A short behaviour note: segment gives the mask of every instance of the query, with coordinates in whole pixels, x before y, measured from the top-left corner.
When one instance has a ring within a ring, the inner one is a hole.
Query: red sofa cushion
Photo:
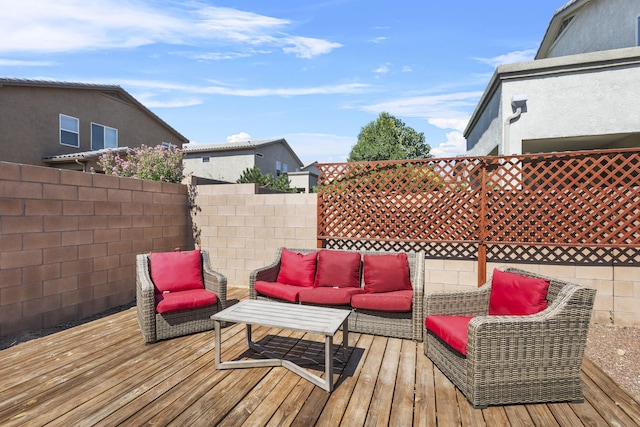
[[[548,293],[549,281],[544,279],[528,277],[509,272],[504,272],[494,268],[492,280],[489,304],[489,315],[528,315],[537,313],[543,310],[547,307],[547,302],[546,298]]]
[[[315,283],[315,287],[360,287],[360,276],[361,258],[360,253],[329,250],[321,250],[318,255],[317,268]]]
[[[350,305],[352,297],[365,292],[364,290],[359,287],[330,288],[328,287],[320,287],[316,288],[309,288],[301,289],[299,293],[299,301],[303,303],[326,305]]]
[[[166,291],[174,292],[195,289],[204,289],[202,273],[202,268],[201,253],[199,249],[193,251],[150,253],[150,263],[151,277],[156,289],[156,293],[162,293]]]
[[[387,292],[405,290],[411,290],[412,286],[410,281],[408,260],[406,253],[400,253],[396,255],[392,254],[374,255],[365,254],[363,258],[364,262],[364,289],[369,293]]]
[[[283,247],[281,257],[281,263],[279,272],[277,278],[277,282],[290,285],[309,287],[313,287],[314,283],[318,252],[314,252],[307,254],[302,254],[290,251]]]
[[[283,300],[295,303],[299,302],[299,293],[302,287],[295,285],[290,285],[277,282],[256,281],[254,287],[255,291],[259,294],[269,297]]]
[[[164,293],[155,295],[156,307],[156,311],[159,313],[166,313],[204,307],[216,304],[217,302],[217,295],[214,293],[205,289],[190,289],[181,291]]]
[[[397,312],[410,312],[412,309],[413,290],[403,290],[380,293],[366,293],[352,296],[351,302],[352,308],[376,311]]]
[[[425,323],[425,327],[439,337],[451,347],[463,355],[467,356],[468,330],[468,325],[473,316],[426,316]]]

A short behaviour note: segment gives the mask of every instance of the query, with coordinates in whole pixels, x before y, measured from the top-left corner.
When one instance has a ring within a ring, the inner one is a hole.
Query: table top
[[[227,322],[276,327],[322,334],[329,336],[333,336],[350,314],[350,310],[286,303],[250,299],[241,301],[211,316],[212,319]]]

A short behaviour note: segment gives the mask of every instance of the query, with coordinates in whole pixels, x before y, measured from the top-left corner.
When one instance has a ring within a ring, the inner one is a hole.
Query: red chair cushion
[[[315,287],[360,287],[360,276],[361,258],[359,253],[355,252],[350,252],[326,250],[321,250],[318,255],[317,268],[315,283]]]
[[[380,293],[366,293],[358,295],[354,295],[351,300],[351,304],[353,308],[370,310],[375,311],[398,312],[410,312],[412,309],[413,290],[402,290],[400,291],[396,291]]]
[[[301,289],[299,293],[299,301],[303,303],[326,305],[350,305],[352,297],[365,292],[364,290],[359,287],[332,288],[324,287],[317,288],[309,288]]]
[[[156,293],[161,293],[165,291],[175,292],[193,289],[204,289],[202,273],[202,268],[201,253],[199,249],[193,251],[150,253],[150,263],[151,277],[156,289]]]
[[[473,316],[427,316],[425,320],[425,327],[439,337],[451,347],[463,355],[467,356],[468,330],[468,325]]]
[[[396,254],[370,255],[366,254],[363,258],[364,262],[364,289],[369,293],[387,292],[403,290],[411,290],[412,286],[410,281],[409,270],[407,255],[403,253]]]
[[[214,293],[205,289],[191,289],[187,290],[174,292],[169,292],[155,295],[156,307],[156,311],[159,313],[166,313],[179,311],[198,308],[209,306],[217,303],[217,295]]]
[[[314,283],[317,260],[317,252],[313,252],[308,254],[302,254],[290,251],[283,247],[281,257],[281,266],[277,278],[277,282],[290,285],[309,287],[313,287]]]
[[[302,288],[296,285],[290,285],[276,282],[256,281],[254,287],[255,290],[258,294],[272,298],[279,299],[295,303],[299,302],[299,293]]]
[[[543,310],[547,307],[547,302],[546,298],[548,293],[549,281],[544,279],[528,277],[508,272],[504,272],[494,268],[492,280],[489,304],[489,315],[528,315],[537,313]]]

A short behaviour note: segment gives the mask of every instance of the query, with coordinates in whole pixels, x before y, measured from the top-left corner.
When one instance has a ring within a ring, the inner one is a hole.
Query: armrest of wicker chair
[[[227,280],[224,275],[213,270],[210,263],[210,259],[207,251],[203,250],[201,252],[202,256],[203,274],[205,288],[215,293],[221,305],[221,309],[226,308],[227,290]]]
[[[137,311],[138,322],[145,342],[153,342],[156,340],[155,303],[155,288],[150,276],[148,258],[148,254],[138,254],[136,257],[136,287]]]
[[[489,300],[491,288],[489,282],[481,287],[476,289],[465,291],[444,291],[429,293],[424,296],[424,312],[425,316],[434,315],[463,316],[482,316],[488,313]]]
[[[256,281],[276,282],[276,281],[280,268],[282,252],[282,248],[278,248],[276,252],[276,257],[274,262],[264,267],[251,271],[250,276],[250,299],[257,299],[257,294],[255,290],[255,285]]]

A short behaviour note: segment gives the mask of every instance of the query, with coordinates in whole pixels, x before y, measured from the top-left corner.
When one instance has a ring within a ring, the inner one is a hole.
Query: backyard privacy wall
[[[211,262],[215,269],[226,275],[230,286],[248,287],[250,270],[268,265],[274,261],[276,248],[283,246],[293,248],[316,248],[317,198],[315,194],[257,194],[254,184],[237,185],[201,185],[197,187],[196,205],[197,209],[194,221],[201,234],[200,245],[211,252]],[[593,320],[597,323],[640,326],[640,271],[640,267],[622,266],[595,266],[522,263],[510,265],[534,272],[594,287],[597,291]],[[477,287],[478,269],[477,261],[441,259],[426,259],[425,264],[425,292],[444,290],[463,290]],[[491,275],[494,268],[504,265],[489,263],[487,267],[487,276]]]
[[[128,303],[135,300],[135,254],[152,251],[169,251],[176,247],[187,248],[191,241],[191,227],[189,223],[187,186],[164,183],[0,162],[0,336],[45,328],[92,315],[112,307]]]

